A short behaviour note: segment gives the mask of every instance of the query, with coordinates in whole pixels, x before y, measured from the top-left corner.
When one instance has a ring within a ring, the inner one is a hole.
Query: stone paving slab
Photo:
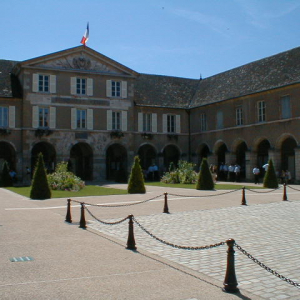
[[[237,244],[260,261],[283,276],[300,283],[299,263],[300,259],[299,223],[300,215],[300,201],[283,201],[275,203],[233,207],[210,210],[198,210],[165,214],[160,214],[136,217],[137,221],[155,236],[174,244],[195,247],[213,244],[225,241],[229,238],[234,238]],[[173,248],[155,240],[135,224],[135,240],[138,247],[169,260],[219,280],[223,282],[226,268],[227,249],[226,245],[206,250],[185,250]],[[236,273],[239,287],[265,299],[300,299],[300,289],[289,284],[269,273],[235,248]],[[112,226],[104,225],[96,221],[89,221],[89,227],[120,239],[126,242],[128,234],[128,221]],[[97,208],[88,208],[97,216]],[[109,219],[108,221],[116,221],[116,219]],[[93,219],[89,216],[89,220]]]
[[[262,299],[243,290],[240,294],[234,295],[222,292],[222,283],[212,278],[166,259],[159,257],[141,249],[137,252],[126,250],[123,243],[116,239],[91,229],[83,230],[78,228],[79,213],[78,204],[71,216],[75,218],[72,224],[65,223],[66,207],[66,199],[30,200],[4,189],[0,189],[0,241],[1,251],[0,262],[1,266],[0,279],[0,299],[11,300],[15,299],[30,300],[34,299],[45,300],[57,299],[62,300],[103,299],[107,300],[124,299],[138,300],[142,299],[153,300],[210,300]],[[116,198],[112,196],[104,197],[89,197],[88,201],[113,203],[117,200],[123,202],[142,198],[138,195],[127,195]],[[153,214],[161,212],[161,202],[155,202],[150,205],[139,206],[140,214],[135,215]],[[117,218],[128,214],[128,207],[124,207],[121,211],[117,209],[106,209],[101,213],[108,218]],[[29,256],[35,260],[24,262],[12,262],[9,258]]]

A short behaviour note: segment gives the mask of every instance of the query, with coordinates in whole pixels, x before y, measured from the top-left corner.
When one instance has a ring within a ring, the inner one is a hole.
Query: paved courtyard
[[[300,283],[299,263],[300,259],[299,225],[300,213],[300,201],[295,200],[300,194],[295,192],[293,196],[294,201],[282,201],[274,203],[229,207],[217,209],[199,210],[175,212],[170,214],[157,214],[135,217],[138,222],[154,235],[161,239],[174,244],[195,247],[213,244],[225,241],[229,238],[234,238],[239,245],[254,257],[283,276]],[[226,267],[227,245],[205,250],[181,250],[166,245],[154,239],[135,224],[134,229],[137,248],[146,250],[161,257],[185,266],[196,271],[200,272],[223,282]],[[242,253],[235,246],[236,273],[239,287],[265,299],[300,299],[300,289],[281,280],[263,269]],[[88,216],[90,228],[97,230],[126,242],[128,234],[128,221],[112,226],[102,224]],[[101,208],[89,207],[93,214],[97,215]],[[272,197],[273,196],[260,194],[255,196],[264,197]],[[169,197],[171,201],[177,197]],[[109,219],[110,222],[118,219]]]
[[[78,229],[80,214],[80,204],[72,202],[72,224],[65,223],[67,198],[49,199],[44,201],[32,200],[0,188],[0,207],[1,253],[0,298],[9,300],[14,299],[61,299],[78,299],[185,300],[287,299],[300,300],[300,290],[279,279],[256,264],[237,249],[235,255],[237,279],[241,293],[232,295],[222,291],[226,265],[227,245],[207,250],[182,250],[173,248],[155,240],[135,224],[134,229],[138,252],[125,250],[128,232],[128,220],[118,225],[105,225],[98,222],[86,212],[88,230]],[[282,201],[283,189],[272,191],[246,191],[247,206],[241,206],[241,190],[233,192],[151,187],[147,186],[146,194],[74,198],[74,200],[99,205],[113,205],[113,208],[87,207],[99,220],[112,221],[120,220],[132,213],[138,222],[153,234],[167,242],[190,247],[201,246],[224,242],[229,238],[234,238],[238,244],[256,258],[272,269],[296,282],[300,282],[299,265],[300,246],[298,221],[300,214],[300,185],[296,190],[288,189],[288,201]],[[163,214],[164,192],[168,193],[170,214]],[[112,184],[117,188],[126,188],[126,185]],[[130,206],[140,201],[144,203]]]

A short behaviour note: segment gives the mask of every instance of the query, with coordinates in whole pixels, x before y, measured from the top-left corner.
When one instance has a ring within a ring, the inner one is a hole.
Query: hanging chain
[[[119,224],[123,222],[128,219],[128,216],[125,218],[121,220],[114,222],[106,222],[99,219],[93,214],[92,214],[90,210],[85,206],[85,208],[90,215],[97,221],[103,224],[108,225],[114,225]]]
[[[257,193],[271,193],[272,192],[280,189],[280,187],[273,189],[269,191],[257,191],[252,189],[246,188],[244,188],[252,192]]]
[[[257,264],[264,269],[270,273],[274,275],[284,281],[292,285],[298,287],[296,288],[300,288],[300,284],[282,275],[281,275],[277,272],[268,267],[257,259],[255,258],[240,246],[239,245],[235,243],[235,245],[237,248],[239,250],[245,255],[249,258],[255,263]]]
[[[300,191],[300,190],[293,187],[289,185],[286,186],[290,188],[291,188],[291,189],[296,191]]]
[[[242,190],[242,188],[238,189],[237,189],[226,192],[221,193],[217,194],[205,195],[182,195],[170,193],[167,194],[169,195],[183,197],[195,197],[193,198],[202,197],[211,197],[223,195],[232,193],[238,191]]]
[[[107,208],[112,207],[112,208],[119,207],[123,207],[136,205],[145,203],[158,198],[164,195],[162,194],[157,196],[156,196],[150,199],[145,200],[138,202],[131,203],[125,204],[117,204],[107,205],[97,204],[85,203],[85,205],[96,207],[103,207]],[[82,203],[76,200],[70,200],[78,203]]]
[[[200,246],[198,247],[182,246],[171,243],[161,239],[157,237],[153,234],[151,233],[145,228],[133,217],[133,221],[145,232],[153,238],[160,242],[164,244],[178,249],[191,250],[201,250],[214,248],[225,244],[225,242],[221,242],[213,245]]]

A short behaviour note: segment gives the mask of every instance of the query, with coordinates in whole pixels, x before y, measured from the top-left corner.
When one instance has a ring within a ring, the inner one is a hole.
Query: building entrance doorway
[[[86,143],[78,143],[71,148],[70,155],[70,165],[69,167],[72,172],[83,180],[92,180],[93,178],[93,152],[90,146]]]
[[[31,152],[31,172],[33,173],[37,162],[39,153],[42,153],[45,167],[47,171],[47,173],[51,173],[55,170],[56,162],[56,153],[55,149],[52,144],[51,144],[47,142],[40,142],[36,144],[35,144]]]
[[[107,180],[114,180],[118,182],[122,182],[126,183],[127,181],[127,152],[124,146],[123,146],[119,144],[114,144],[108,147],[106,154],[106,176]]]

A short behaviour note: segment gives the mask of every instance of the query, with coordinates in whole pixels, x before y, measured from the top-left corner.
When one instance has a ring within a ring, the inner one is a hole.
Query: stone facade
[[[21,62],[0,61],[0,156],[0,163],[7,160],[12,168],[16,169],[19,179],[24,180],[26,166],[34,169],[35,159],[39,152],[43,153],[47,168],[52,171],[59,161],[68,161],[76,174],[86,180],[115,179],[125,181],[135,155],[140,156],[144,171],[153,163],[157,164],[161,173],[168,169],[170,163],[183,159],[192,161],[199,166],[202,158],[207,157],[210,164],[218,166],[222,163],[239,164],[242,170],[242,177],[249,181],[253,180],[252,170],[255,165],[261,167],[272,157],[276,170],[290,169],[294,181],[300,181],[299,129],[300,113],[299,99],[300,83],[300,47],[208,78],[198,80],[154,75],[140,74],[101,54],[87,47],[81,46]]]

